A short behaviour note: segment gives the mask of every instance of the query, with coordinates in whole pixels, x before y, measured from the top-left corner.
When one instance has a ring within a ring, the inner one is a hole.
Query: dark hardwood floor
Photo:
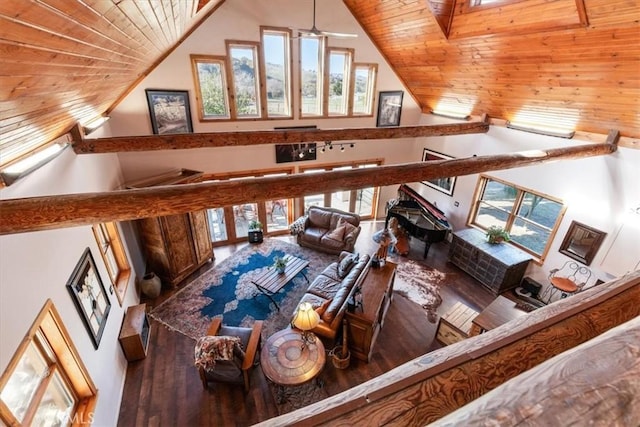
[[[250,391],[246,394],[241,386],[217,384],[215,389],[204,390],[193,362],[194,340],[152,321],[148,355],[144,360],[129,363],[119,418],[119,426],[147,426],[151,425],[182,426],[240,426],[251,425],[279,415],[270,387],[259,366],[252,370]],[[328,361],[321,375],[327,394],[333,395],[364,382],[441,346],[435,339],[436,325],[429,322],[423,308],[396,293],[377,341],[369,364],[352,358],[349,368],[342,370],[336,368]],[[448,244],[444,242],[432,245],[428,257],[422,260],[423,242],[413,241],[409,257],[391,256],[392,261],[401,263],[409,259],[418,260],[447,274],[447,279],[441,288],[442,303],[438,310],[440,315],[459,300],[479,311],[488,305],[495,297],[472,278],[447,261]],[[374,253],[376,246],[370,235],[383,227],[383,221],[362,222],[362,231],[355,249],[362,253]],[[231,256],[246,244],[215,248],[216,264]],[[168,298],[176,290],[163,290],[162,295],[152,302],[145,301],[150,308]],[[290,235],[282,238],[293,241]]]

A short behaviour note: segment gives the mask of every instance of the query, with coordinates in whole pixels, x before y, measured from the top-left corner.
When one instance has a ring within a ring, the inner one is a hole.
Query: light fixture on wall
[[[104,125],[110,118],[110,116],[99,116],[99,117],[89,122],[85,125],[83,127],[83,131],[85,135],[89,135],[100,127]]]
[[[544,129],[539,127],[514,123],[507,121],[505,126],[510,129],[518,130],[538,134],[548,136],[570,139],[575,135],[575,131],[564,131],[560,130]]]
[[[34,152],[30,155],[4,168],[0,172],[0,177],[6,186],[8,186],[39,168],[53,159],[71,144],[64,142],[57,142],[49,145],[44,148]]]
[[[451,111],[439,110],[433,110],[432,109],[431,114],[438,116],[455,119],[462,120],[469,120],[470,116],[470,115],[464,113]]]
[[[324,153],[328,151],[329,150],[333,150],[335,146],[341,152],[345,152],[346,148],[347,147],[351,148],[355,148],[355,144],[353,143],[334,143],[331,141],[325,141],[323,146],[319,149],[320,153]]]

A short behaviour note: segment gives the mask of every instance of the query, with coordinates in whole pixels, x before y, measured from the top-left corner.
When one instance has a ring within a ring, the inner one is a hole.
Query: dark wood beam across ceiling
[[[441,177],[465,175],[526,166],[564,159],[575,159],[609,154],[618,150],[615,143],[603,143],[514,153],[499,155],[414,163],[311,174],[300,174],[233,181],[189,184],[107,192],[38,197],[0,201],[0,235],[59,228],[183,213],[201,209],[259,201],[302,196],[332,190],[345,190],[414,182]]]
[[[78,154],[186,149],[270,144],[286,144],[348,140],[360,142],[364,140],[409,138],[482,133],[488,132],[489,124],[484,122],[465,123],[377,128],[327,129],[299,129],[256,131],[224,132],[135,136],[89,139],[85,139],[77,132],[72,133],[74,141],[73,149]]]

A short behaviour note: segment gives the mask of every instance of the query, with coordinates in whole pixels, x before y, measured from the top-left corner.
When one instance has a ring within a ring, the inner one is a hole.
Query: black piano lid
[[[425,199],[418,193],[410,187],[405,184],[401,184],[398,190],[399,198],[402,199],[402,193],[419,204],[423,208],[436,220],[440,223],[447,228],[451,228],[445,214],[435,206]]]

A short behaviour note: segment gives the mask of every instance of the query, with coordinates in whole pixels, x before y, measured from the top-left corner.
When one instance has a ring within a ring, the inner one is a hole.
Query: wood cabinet
[[[150,327],[146,311],[146,304],[139,304],[128,308],[125,314],[119,337],[120,344],[125,356],[128,361],[133,361],[142,359],[146,357],[149,339]]]
[[[454,233],[448,256],[450,261],[475,278],[488,288],[496,295],[519,285],[526,271],[528,264],[532,257],[528,254],[508,244],[491,244],[487,242],[485,234],[478,229],[466,229]]]
[[[348,347],[354,358],[369,362],[375,342],[384,322],[387,311],[391,303],[396,270],[396,263],[387,261],[383,267],[379,268],[370,267],[361,285],[362,299],[362,305],[352,312],[345,312],[348,326]]]
[[[213,253],[206,211],[198,211],[184,214],[165,216],[138,220],[139,227],[147,259],[148,269],[156,273],[165,284],[172,286],[176,285],[199,267],[213,258]]]
[[[189,213],[141,219],[137,221],[147,261],[147,269],[156,273],[165,285],[175,286],[202,265],[214,258],[206,209]],[[183,170],[128,184],[126,188],[142,188],[160,185],[176,185],[192,182],[194,178],[199,176],[202,172]]]

